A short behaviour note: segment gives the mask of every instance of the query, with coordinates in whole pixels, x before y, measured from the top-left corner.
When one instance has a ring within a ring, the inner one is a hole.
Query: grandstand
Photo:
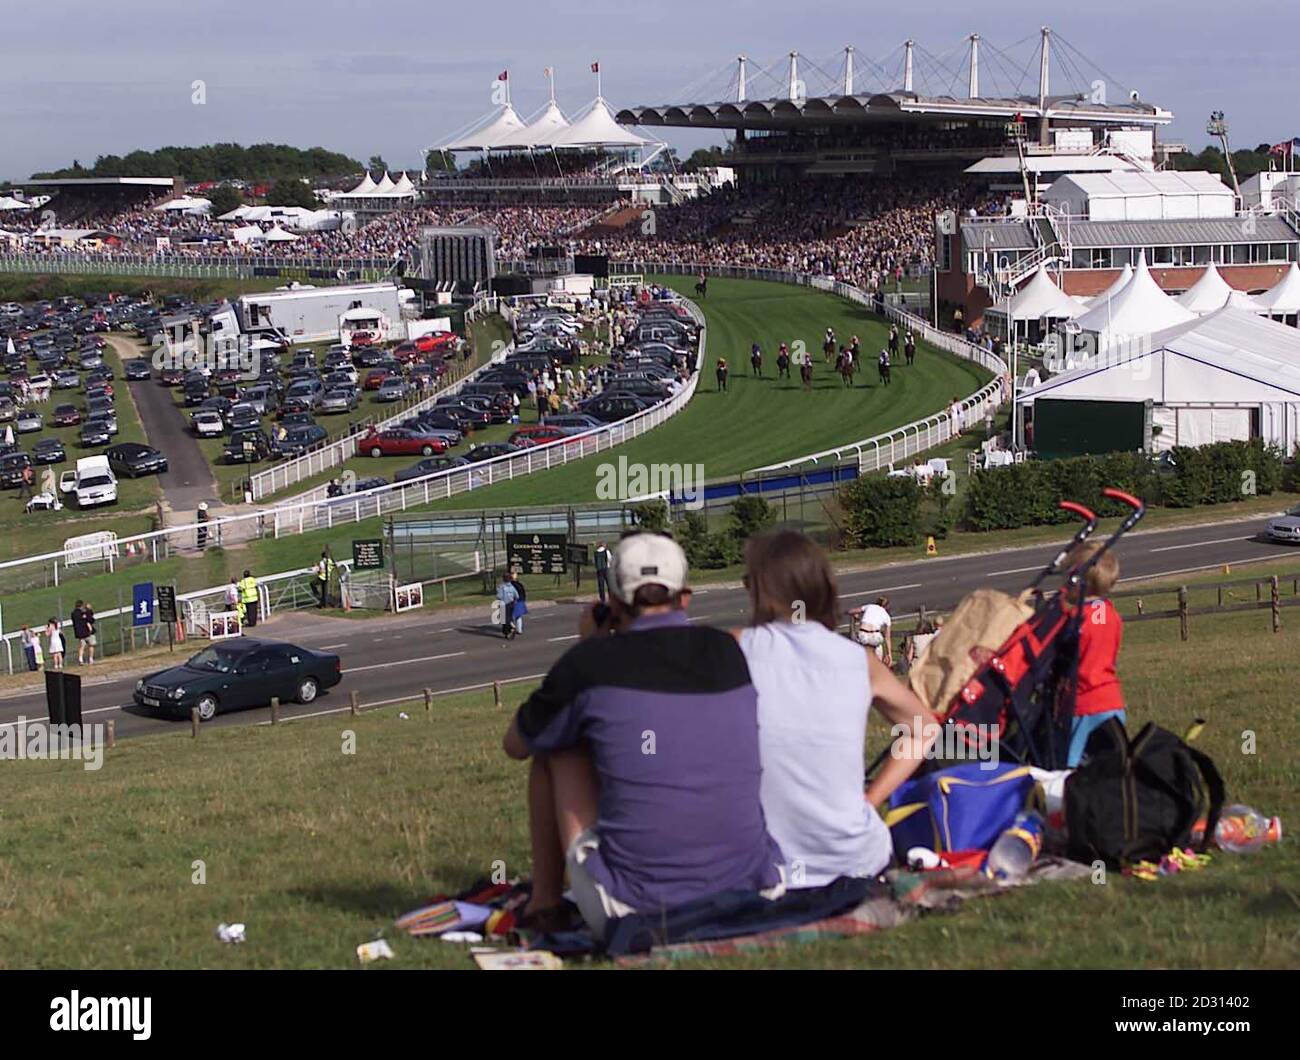
[[[184,180],[174,177],[99,177],[91,178],[36,179],[17,183],[19,187],[45,192],[51,195],[42,212],[52,211],[57,223],[63,226],[76,225],[83,228],[91,224],[104,224],[117,215],[174,196],[183,196],[185,189]]]

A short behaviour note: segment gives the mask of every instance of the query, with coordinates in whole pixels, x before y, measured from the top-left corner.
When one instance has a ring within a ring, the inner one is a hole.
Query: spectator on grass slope
[[[619,542],[610,565],[611,606],[596,605],[584,614],[582,641],[563,655],[518,712],[504,738],[505,752],[514,759],[531,759],[528,793],[534,888],[524,921],[544,928],[560,904],[566,865],[576,904],[594,935],[603,938],[609,921],[633,912],[654,913],[729,890],[761,891],[772,898],[784,891],[781,850],[767,833],[759,798],[760,770],[756,695],[740,646],[727,632],[687,622],[689,596],[686,557],[678,544],[662,534],[635,533]]]
[[[873,877],[888,867],[892,853],[891,835],[875,809],[924,761],[924,734],[938,732],[937,723],[921,701],[871,652],[838,634],[839,610],[836,583],[825,555],[809,538],[791,530],[752,537],[745,546],[745,582],[751,601],[751,626],[733,632],[743,650],[757,694],[762,777],[761,798],[768,829],[786,856],[787,875],[793,887],[822,887],[840,876]],[[874,704],[894,728],[905,726],[911,735],[900,736],[885,767],[869,786],[865,785],[863,752],[869,711]]]

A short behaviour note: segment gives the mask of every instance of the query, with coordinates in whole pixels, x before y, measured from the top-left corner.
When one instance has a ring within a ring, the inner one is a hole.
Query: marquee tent
[[[1098,347],[1104,349],[1130,336],[1145,335],[1195,319],[1195,314],[1165,293],[1151,276],[1143,253],[1130,281],[1116,294],[1108,299],[1100,297],[1094,301],[1088,311],[1075,320],[1078,330],[1098,335]]]
[[[507,103],[500,108],[492,119],[475,131],[442,145],[439,149],[444,152],[461,152],[490,150],[506,144],[514,146],[528,146],[517,143],[526,125],[515,110],[512,104]]]
[[[24,211],[32,209],[32,205],[10,196],[0,196],[0,211]]]
[[[1282,317],[1300,314],[1300,269],[1294,261],[1279,281],[1267,291],[1254,297],[1257,303],[1263,311],[1274,317]]]
[[[1090,308],[1094,307],[1117,295],[1132,280],[1133,270],[1131,265],[1126,263],[1118,277],[1101,293],[1090,298],[1083,299],[1084,303]]]
[[[533,144],[543,145],[560,136],[570,128],[570,123],[558,106],[554,99],[551,99],[541,113],[528,124],[521,134],[521,138]]]
[[[194,214],[206,214],[210,211],[212,203],[210,199],[199,197],[179,197],[154,206],[154,210],[160,212]]]
[[[600,147],[644,147],[654,142],[617,123],[607,103],[599,95],[584,113],[559,134],[551,138],[546,145],[556,148],[585,149]]]
[[[1200,445],[1210,442],[1257,437],[1294,455],[1300,445],[1300,331],[1233,306],[1227,306],[1187,322],[1156,332],[1146,346],[1097,365],[1084,366],[1062,374],[1017,397],[1017,415],[1043,398],[1087,402],[1152,403],[1153,449]]]
[[[1233,289],[1222,277],[1214,264],[1210,263],[1195,283],[1177,298],[1178,304],[1194,312],[1203,313],[1224,307]]]
[[[1010,301],[1011,329],[1006,326],[1008,307],[1005,303],[992,306],[985,313],[1001,321],[1004,335],[1009,331],[1027,334],[1031,342],[1040,339],[1043,322],[1053,320],[1071,320],[1081,315],[1088,310],[1079,300],[1065,293],[1053,280],[1045,265],[1040,265],[1030,280],[1013,295]]]

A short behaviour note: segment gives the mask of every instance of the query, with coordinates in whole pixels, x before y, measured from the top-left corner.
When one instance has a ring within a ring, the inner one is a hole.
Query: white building
[[[1060,176],[1043,195],[1043,201],[1068,215],[1094,221],[1116,221],[1232,218],[1235,212],[1235,195],[1215,174],[1201,171],[1191,172],[1162,171],[1150,172],[1077,173]]]

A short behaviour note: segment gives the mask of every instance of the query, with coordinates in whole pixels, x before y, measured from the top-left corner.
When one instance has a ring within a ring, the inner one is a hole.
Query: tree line
[[[362,163],[343,154],[318,147],[303,149],[287,145],[266,143],[244,146],[234,143],[220,143],[196,147],[164,147],[154,151],[136,150],[123,156],[105,155],[98,157],[92,166],[86,168],[76,159],[69,168],[33,174],[31,179],[74,179],[84,177],[151,176],[179,176],[190,182],[238,179],[258,182],[302,178],[330,178],[361,172]]]

